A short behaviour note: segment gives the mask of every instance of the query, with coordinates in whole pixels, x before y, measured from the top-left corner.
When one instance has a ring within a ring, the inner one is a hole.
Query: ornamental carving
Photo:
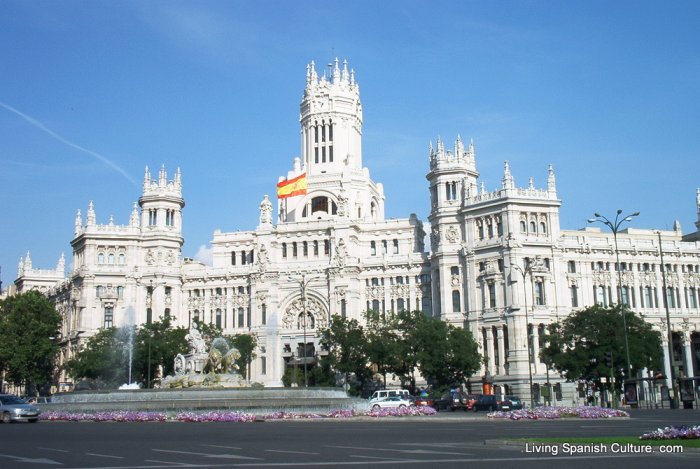
[[[397,284],[391,286],[391,291],[390,295],[392,299],[399,298],[405,298],[409,296],[409,285],[403,284]]]
[[[430,240],[431,238],[431,246],[433,251],[436,251],[439,244],[440,238],[440,231],[438,227],[433,227],[432,226]]]
[[[593,275],[593,281],[595,285],[609,285],[610,283],[610,273],[608,272],[594,272]]]
[[[334,261],[337,266],[341,268],[345,267],[347,254],[346,249],[345,241],[341,238],[335,248],[335,257]]]
[[[451,283],[453,287],[456,287],[460,285],[460,278],[459,274],[452,274],[451,277]]]
[[[454,225],[450,225],[447,229],[445,234],[445,238],[451,243],[453,243],[457,242],[460,238],[460,233],[458,227]]]
[[[321,329],[328,326],[328,315],[326,309],[320,301],[313,297],[307,295],[305,304],[306,312],[306,320],[304,325],[304,303],[301,298],[297,298],[289,304],[286,308],[282,318],[283,327],[287,329]]]
[[[346,298],[347,291],[346,287],[336,287],[335,290],[335,294],[338,302],[342,301],[341,300]]]
[[[258,266],[259,273],[263,273],[267,270],[268,258],[268,254],[267,249],[263,243],[258,249],[256,258],[256,262]]]
[[[380,299],[384,298],[384,288],[383,286],[379,286],[373,285],[375,286],[371,286],[367,287],[366,292],[366,296],[370,299]]]

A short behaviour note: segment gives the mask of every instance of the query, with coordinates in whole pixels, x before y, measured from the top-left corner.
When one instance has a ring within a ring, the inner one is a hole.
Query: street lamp
[[[666,279],[666,271],[663,254],[663,251],[661,243],[661,232],[657,231],[659,246],[663,286],[663,295],[667,324],[668,348],[669,366],[671,382],[671,386],[673,393],[673,401],[671,401],[671,408],[673,408],[674,401],[678,400],[675,372],[673,365],[673,343],[671,325],[668,298],[668,293]]]
[[[511,268],[517,270],[522,275],[523,279],[524,302],[526,325],[526,335],[527,339],[526,343],[528,358],[529,389],[530,391],[531,407],[534,407],[533,376],[532,378],[532,354],[530,341],[531,339],[530,334],[527,302],[526,281],[526,275],[529,273],[532,278],[532,264],[528,263],[524,270],[518,265],[512,263]]]
[[[609,227],[613,233],[616,257],[617,275],[617,302],[620,309],[623,321],[623,325],[625,344],[625,348],[627,364],[627,375],[628,379],[632,379],[632,373],[628,340],[628,333],[626,321],[626,312],[621,300],[622,287],[621,284],[621,266],[619,260],[619,254],[617,238],[617,234],[621,225],[625,222],[630,222],[633,217],[639,216],[640,212],[635,212],[629,215],[621,216],[622,210],[618,208],[614,221],[609,220],[608,218],[598,213],[594,213],[594,218],[588,219],[587,223],[594,223],[599,222]]]
[[[302,321],[303,329],[303,353],[304,375],[304,383],[305,387],[308,387],[307,351],[307,344],[306,340],[307,334],[306,332],[307,324],[306,289],[310,282],[317,279],[317,277],[306,278],[306,274],[301,274],[301,278],[300,280],[290,277],[288,277],[290,281],[298,283],[301,292],[302,308],[302,313],[303,317]]]

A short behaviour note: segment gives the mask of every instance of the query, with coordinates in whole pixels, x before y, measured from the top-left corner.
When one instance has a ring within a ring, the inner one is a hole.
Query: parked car
[[[510,401],[504,399],[500,396],[492,395],[481,395],[476,401],[473,405],[472,410],[475,412],[481,410],[495,411],[498,410],[503,411],[507,411],[512,410],[512,405]]]
[[[402,396],[390,396],[392,397],[380,398],[381,399],[370,400],[370,406],[372,410],[378,410],[382,408],[402,408],[409,407],[413,405],[412,401],[406,397]]]
[[[370,401],[375,400],[382,399],[394,396],[399,396],[408,397],[410,394],[408,390],[404,389],[381,389],[383,390],[378,390],[373,393],[369,398]]]
[[[435,403],[435,401],[432,397],[425,395],[421,395],[423,396],[417,396],[412,398],[413,401],[415,406],[430,407],[434,407]]]
[[[511,409],[514,410],[519,410],[523,409],[523,403],[522,401],[519,397],[515,396],[514,396],[509,395],[505,396],[505,400],[507,400],[511,402]]]
[[[0,420],[4,423],[10,423],[16,421],[27,421],[33,423],[37,422],[41,411],[33,405],[29,404],[24,400],[14,395],[0,394]]]
[[[467,410],[468,402],[468,395],[464,393],[456,391],[451,391],[442,395],[440,399],[434,401],[434,406],[437,411],[444,410],[449,410],[453,411],[460,409]]]

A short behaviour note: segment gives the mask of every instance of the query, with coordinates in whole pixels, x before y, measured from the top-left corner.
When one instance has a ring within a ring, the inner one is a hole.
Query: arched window
[[[98,264],[104,264],[104,253],[99,253],[98,256]]]
[[[118,286],[117,289],[117,297],[119,298],[123,298],[124,291],[124,287],[122,286]]]
[[[482,223],[480,222],[479,221],[477,225],[478,229],[478,236],[480,240],[483,240],[484,238],[484,228]]]
[[[311,204],[312,208],[311,213],[313,214],[317,212],[323,212],[328,213],[328,198],[323,196],[314,197]]]
[[[397,311],[399,312],[405,310],[405,303],[403,298],[398,298],[397,301]]]
[[[530,233],[532,234],[536,234],[536,225],[534,221],[531,221],[529,225],[530,229]]]
[[[458,313],[456,312],[461,312],[461,296],[459,291],[457,290],[453,290],[452,293],[452,308],[453,312]]]
[[[491,224],[490,220],[487,224],[488,230],[488,234],[489,238],[493,238],[494,234],[492,222]]]
[[[120,253],[118,257],[118,264],[120,265],[124,265],[125,263],[125,254],[121,253]]]
[[[545,222],[540,222],[540,233],[543,234],[547,234],[547,231]]]
[[[113,253],[110,253],[108,256],[108,263],[109,265],[113,265],[115,260],[115,257]]]
[[[523,234],[527,232],[527,228],[526,223],[525,221],[520,221],[520,230]]]
[[[372,201],[371,204],[371,214],[372,218],[375,218],[377,214],[376,211],[376,205],[374,201]]]

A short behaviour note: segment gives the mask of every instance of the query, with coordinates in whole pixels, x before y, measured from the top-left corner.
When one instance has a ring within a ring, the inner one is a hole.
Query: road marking
[[[405,450],[403,449],[381,448],[365,447],[343,446],[327,446],[333,448],[349,449],[364,450],[379,451],[392,452],[396,452],[410,454],[437,454],[460,455],[465,456],[469,455],[473,455],[473,453],[452,452],[438,451],[422,449]]]
[[[50,459],[44,458],[28,458],[24,457],[0,454],[0,458],[1,457],[9,458],[18,462],[27,463],[41,464],[62,465],[62,463]]]
[[[249,457],[240,455],[228,454],[216,454],[206,453],[192,452],[172,450],[158,449],[152,449],[152,451],[162,452],[169,453],[182,454],[200,456],[208,458],[229,459],[241,459],[260,460],[263,458]]]
[[[388,461],[393,461],[397,463],[410,462],[415,462],[418,460],[412,459],[397,458],[381,457],[377,456],[355,455],[349,455],[349,457],[358,458],[377,460]]]
[[[124,457],[120,456],[109,455],[94,453],[85,453],[85,455],[90,456],[100,457],[109,458],[120,459],[124,459]]]
[[[281,450],[271,450],[269,449],[264,451],[269,452],[282,453],[299,454],[316,455],[320,455],[320,453],[314,452],[293,451]]]
[[[228,449],[232,449],[240,450],[244,449],[240,447],[228,446],[214,445],[203,444],[200,446],[208,447],[219,448]]]
[[[40,447],[37,449],[40,449],[50,451],[60,452],[64,453],[68,453],[71,451],[59,449],[53,448]]]

